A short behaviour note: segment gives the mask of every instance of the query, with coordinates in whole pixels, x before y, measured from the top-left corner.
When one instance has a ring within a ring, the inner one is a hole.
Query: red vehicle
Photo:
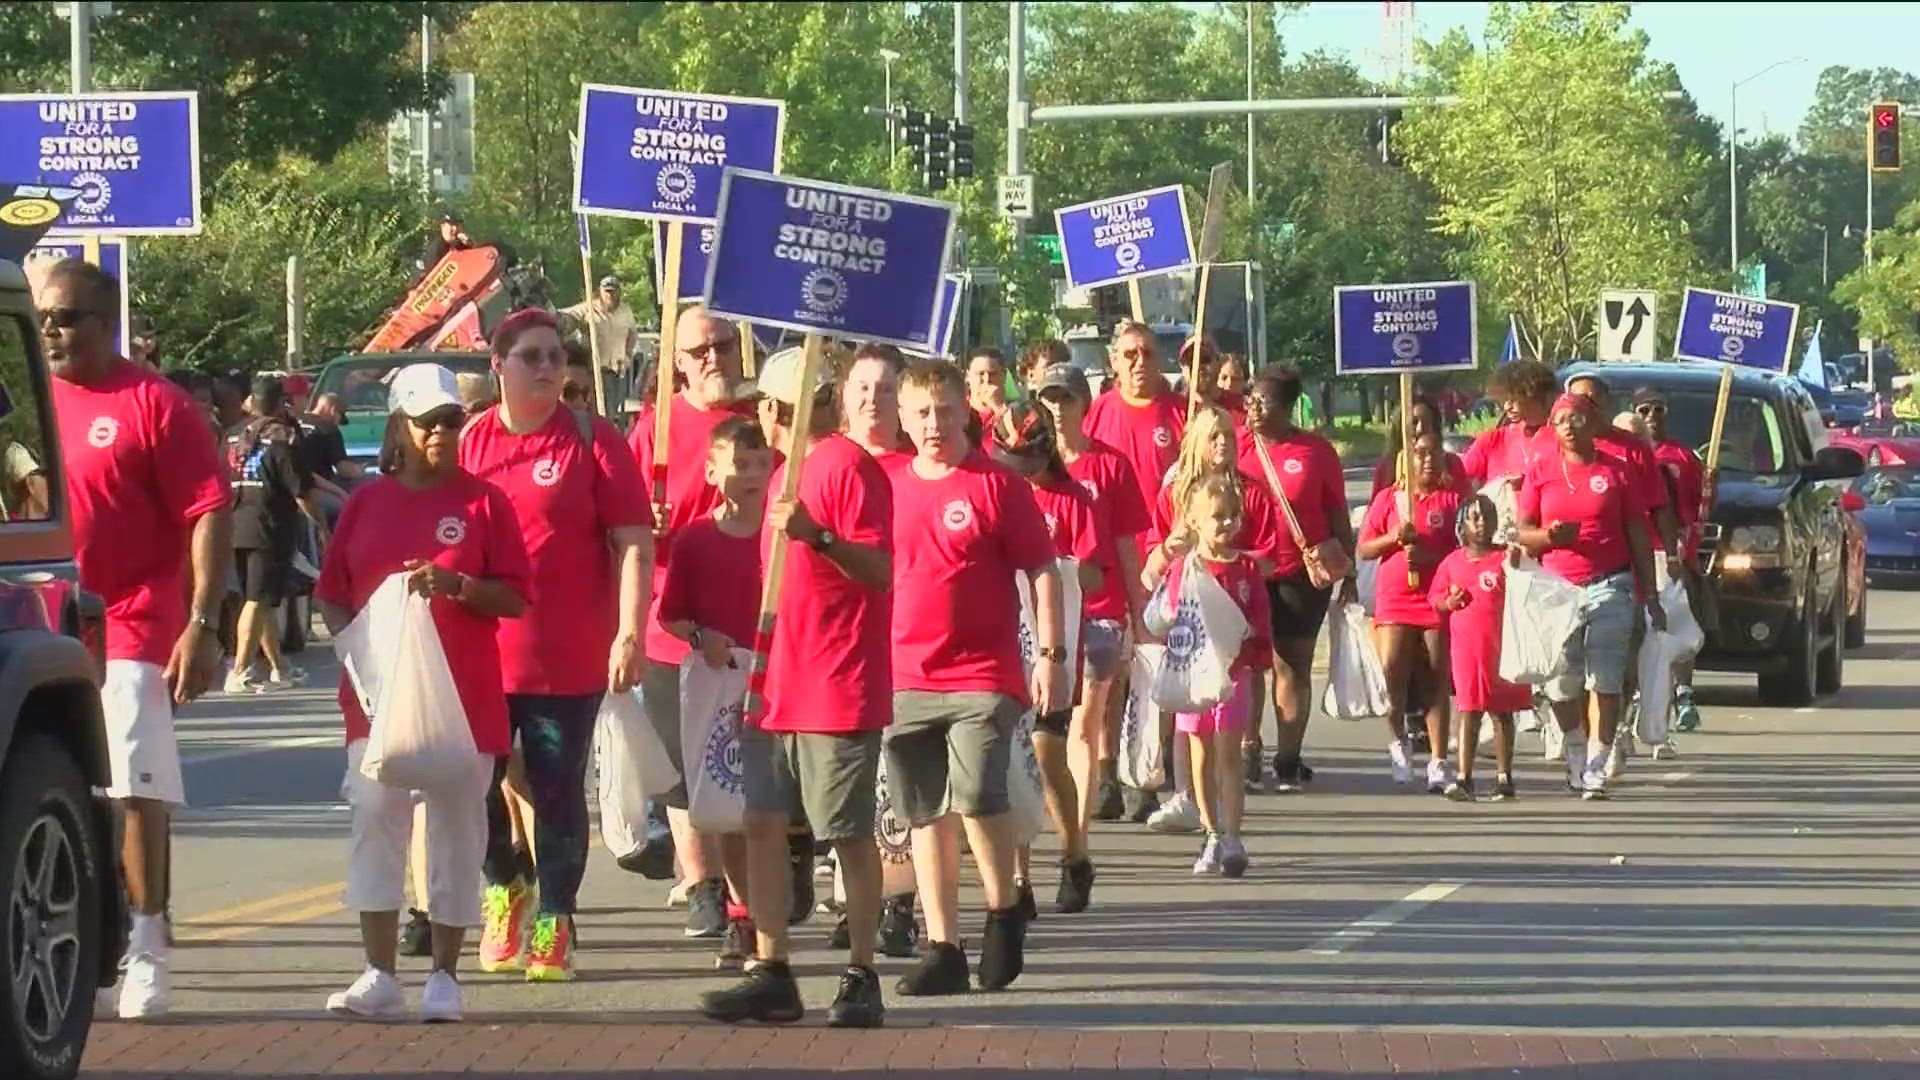
[[[1865,497],[1851,489],[1842,493],[1840,503],[1844,542],[1845,586],[1847,596],[1843,646],[1852,650],[1865,646],[1868,590],[1867,583],[1867,551],[1866,528],[1859,514],[1867,505]]]
[[[1828,433],[1828,445],[1850,448],[1861,454],[1868,468],[1886,465],[1920,464],[1920,425],[1899,421],[1870,420],[1853,429],[1831,429]]]

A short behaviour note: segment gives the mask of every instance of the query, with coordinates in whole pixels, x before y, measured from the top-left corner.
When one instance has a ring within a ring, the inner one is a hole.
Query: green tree
[[[1461,241],[1455,261],[1460,271],[1476,279],[1494,309],[1520,314],[1530,353],[1556,359],[1580,355],[1593,341],[1599,289],[1612,284],[1650,287],[1674,297],[1698,267],[1698,255],[1681,212],[1704,160],[1676,156],[1673,123],[1645,55],[1645,34],[1628,30],[1626,4],[1499,4],[1490,11],[1484,52],[1463,64],[1457,76],[1458,103],[1414,110],[1400,127],[1401,142],[1415,170],[1434,184],[1442,201],[1435,223],[1442,234]]]
[[[1875,232],[1873,266],[1861,266],[1841,280],[1834,289],[1834,300],[1850,308],[1857,317],[1858,332],[1888,344],[1903,368],[1912,372],[1920,362],[1920,270],[1920,200],[1902,207],[1890,228]]]

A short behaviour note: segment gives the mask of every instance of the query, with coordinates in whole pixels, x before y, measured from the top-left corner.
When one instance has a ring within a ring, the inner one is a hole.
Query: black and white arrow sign
[[[1656,326],[1657,294],[1651,290],[1603,289],[1601,293],[1600,318],[1596,357],[1602,361],[1653,361],[1656,357]]]

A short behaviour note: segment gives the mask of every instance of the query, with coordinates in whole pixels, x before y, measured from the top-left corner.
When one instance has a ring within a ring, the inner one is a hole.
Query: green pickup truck
[[[311,394],[314,400],[327,393],[337,397],[345,413],[342,433],[348,458],[372,470],[377,462],[388,413],[388,383],[395,372],[412,363],[431,362],[445,366],[456,374],[477,374],[491,378],[490,359],[487,353],[473,352],[346,354],[336,357],[322,368]]]

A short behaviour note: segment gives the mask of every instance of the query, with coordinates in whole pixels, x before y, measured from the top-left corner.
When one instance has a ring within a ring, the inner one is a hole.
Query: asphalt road
[[[1704,675],[1699,685],[1706,727],[1682,741],[1678,760],[1633,762],[1613,801],[1589,805],[1568,798],[1534,736],[1523,736],[1518,803],[1461,806],[1392,788],[1377,726],[1317,719],[1307,755],[1321,774],[1312,794],[1249,798],[1250,875],[1236,883],[1189,876],[1196,842],[1127,825],[1099,825],[1093,842],[1100,875],[1092,911],[1073,918],[1044,914],[1031,932],[1028,971],[1011,992],[921,1003],[890,999],[891,1025],[1461,1033],[1920,1037],[1920,993],[1910,972],[1920,951],[1920,918],[1911,903],[1920,776],[1913,660],[1920,658],[1920,594],[1876,592],[1867,647],[1849,655],[1846,689],[1808,709],[1759,708],[1750,678]],[[231,1022],[310,1020],[361,968],[354,922],[339,906],[348,819],[338,791],[343,760],[330,691],[310,689],[275,697],[214,698],[189,710],[181,723],[192,807],[179,818],[176,857],[175,1022],[217,1036]],[[698,992],[717,985],[710,943],[683,940],[680,913],[663,907],[665,886],[622,873],[597,847],[582,895],[580,981],[536,987],[475,972],[466,978],[470,1019],[698,1023],[690,1008]],[[824,915],[797,931],[797,961],[809,1003],[822,1010],[833,989]],[[1050,851],[1035,852],[1043,906],[1054,885]],[[141,1038],[117,1022],[99,1029],[111,1046]],[[320,681],[333,672],[321,650],[304,658]],[[405,961],[403,974],[417,991],[425,961]],[[970,886],[962,901],[977,925],[979,896]],[[906,962],[883,961],[887,985]]]

